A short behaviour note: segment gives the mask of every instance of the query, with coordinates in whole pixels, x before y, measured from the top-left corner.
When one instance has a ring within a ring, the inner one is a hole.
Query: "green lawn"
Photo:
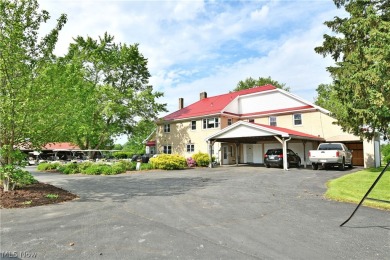
[[[325,194],[325,197],[333,200],[345,202],[350,202],[358,204],[383,169],[384,167],[376,169],[367,169],[354,173],[345,175],[339,178],[332,180],[327,183],[328,190]],[[388,167],[386,172],[382,176],[382,177],[373,189],[364,202],[363,205],[376,208],[390,210],[390,171]],[[368,198],[372,198],[377,200],[369,200]]]

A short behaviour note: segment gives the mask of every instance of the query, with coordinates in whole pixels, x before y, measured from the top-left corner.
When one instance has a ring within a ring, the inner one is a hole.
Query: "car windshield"
[[[267,155],[277,155],[282,154],[282,149],[271,149],[273,150],[268,150],[267,153]]]

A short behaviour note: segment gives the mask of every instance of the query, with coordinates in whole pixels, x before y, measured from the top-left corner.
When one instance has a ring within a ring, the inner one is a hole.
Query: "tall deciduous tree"
[[[370,140],[378,133],[388,136],[390,120],[390,2],[386,0],[333,0],[338,8],[344,7],[349,15],[345,18],[335,17],[333,21],[324,22],[336,35],[324,35],[323,45],[315,48],[316,52],[324,56],[329,55],[336,61],[335,65],[327,68],[334,79],[334,83],[329,90],[330,94],[323,92],[319,92],[319,100],[323,99],[322,95],[331,95],[335,102],[339,103],[344,109],[329,108],[335,116],[340,126],[345,130]]]
[[[236,87],[233,91],[238,91],[240,90],[252,88],[257,86],[261,86],[265,85],[270,84],[276,87],[284,90],[289,91],[290,89],[288,86],[287,88],[285,83],[279,83],[278,81],[271,79],[270,75],[269,77],[266,78],[262,77],[257,78],[259,79],[254,79],[251,77],[248,78],[243,81],[239,81]]]
[[[145,152],[145,144],[143,143],[147,137],[151,134],[156,127],[156,123],[150,120],[141,120],[143,121],[138,122],[134,129],[133,133],[129,136],[129,141],[124,145],[123,150],[128,151],[129,151],[134,154],[144,154]]]
[[[50,139],[57,123],[53,120],[47,120],[51,115],[45,111],[50,104],[51,98],[55,98],[55,91],[47,86],[41,84],[41,75],[50,70],[54,57],[52,53],[57,41],[58,34],[66,21],[66,15],[60,16],[54,29],[43,38],[39,38],[38,34],[41,24],[46,22],[50,17],[47,11],[39,11],[39,6],[36,0],[24,1],[7,1],[0,1],[0,130],[1,166],[0,171],[3,183],[12,180],[12,174],[15,170],[14,166],[18,157],[13,156],[15,147],[28,140],[29,144],[36,145],[46,142]]]
[[[78,36],[70,47],[66,58],[70,64],[76,67],[81,67],[82,75],[76,70],[77,75],[72,79],[77,79],[79,88],[78,95],[74,101],[79,110],[75,115],[73,138],[82,149],[93,149],[104,148],[107,144],[112,142],[112,138],[122,134],[132,135],[135,126],[139,120],[146,119],[154,120],[159,112],[166,111],[165,104],[159,104],[156,100],[164,94],[153,91],[153,87],[148,84],[150,75],[147,66],[147,59],[140,53],[137,45],[118,44],[114,42],[114,37],[106,33],[96,41],[90,37],[85,38]]]

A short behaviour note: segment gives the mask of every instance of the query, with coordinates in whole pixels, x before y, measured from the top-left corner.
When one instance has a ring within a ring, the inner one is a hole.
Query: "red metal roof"
[[[43,146],[42,149],[45,150],[63,149],[70,149],[74,150],[77,149],[81,149],[78,146],[68,142],[64,142],[60,143],[49,143]]]
[[[156,141],[151,140],[153,141],[148,141],[146,142],[146,146],[156,146]]]
[[[286,133],[290,135],[303,137],[313,139],[320,140],[324,140],[324,139],[318,136],[316,136],[312,135],[297,131],[291,129],[274,126],[267,125],[263,124],[253,123],[253,124],[268,128],[274,130]]]
[[[216,96],[205,98],[194,103],[177,111],[170,114],[164,117],[163,116],[163,120],[174,120],[194,117],[206,115],[211,115],[220,113],[230,102],[238,96],[240,96],[255,93],[272,90],[277,88],[269,84],[264,86],[256,87],[252,88],[229,93]]]

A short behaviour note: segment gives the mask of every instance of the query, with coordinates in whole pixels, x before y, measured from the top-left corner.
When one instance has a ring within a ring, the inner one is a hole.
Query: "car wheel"
[[[340,171],[344,171],[345,169],[345,160],[343,157],[343,160],[341,164],[339,164],[339,169]]]
[[[270,168],[270,165],[269,164],[265,164],[266,168]]]
[[[313,170],[318,170],[318,164],[314,163],[312,165]]]
[[[299,160],[297,164],[297,168],[301,168],[301,161]]]
[[[353,168],[353,164],[351,159],[351,163],[349,164],[349,168],[352,169]]]

